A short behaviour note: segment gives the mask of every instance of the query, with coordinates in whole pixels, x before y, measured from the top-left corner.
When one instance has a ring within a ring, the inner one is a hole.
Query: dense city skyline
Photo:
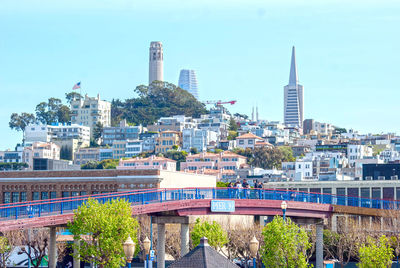
[[[53,3],[49,1],[37,5],[33,2],[25,1],[25,5],[17,5],[11,1],[5,1],[0,14],[0,28],[4,36],[0,46],[0,85],[5,101],[0,109],[1,144],[3,148],[11,148],[21,140],[22,134],[9,129],[8,123],[11,112],[34,112],[36,104],[50,97],[63,98],[76,82],[82,81],[82,91],[94,97],[98,93],[105,99],[132,97],[135,86],[148,83],[148,46],[150,41],[159,40],[164,44],[164,76],[166,81],[177,83],[180,69],[187,68],[195,69],[200,79],[202,100],[228,100],[227,96],[239,101],[229,110],[250,115],[252,106],[257,103],[261,119],[282,121],[283,101],[282,86],[286,84],[290,65],[290,49],[294,44],[297,49],[297,60],[302,63],[299,72],[302,83],[308,87],[304,97],[305,117],[344,127],[357,129],[364,133],[373,132],[399,131],[397,113],[398,86],[392,80],[400,73],[396,63],[400,61],[396,46],[400,38],[395,33],[400,5],[393,1],[373,2],[354,2],[332,1],[324,4],[314,1],[304,4],[286,1],[282,4],[251,1],[245,6],[224,1],[215,5],[208,1],[202,4],[189,1],[183,5],[175,0],[170,6],[158,1],[149,6],[121,1],[111,3],[105,2],[90,11],[90,3],[69,2]]]

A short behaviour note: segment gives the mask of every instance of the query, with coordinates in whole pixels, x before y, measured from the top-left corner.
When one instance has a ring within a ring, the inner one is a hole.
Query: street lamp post
[[[130,236],[129,236],[127,240],[124,242],[123,246],[124,254],[125,254],[128,266],[128,268],[131,268],[131,261],[132,261],[135,250],[135,243],[133,241]]]
[[[146,258],[145,263],[145,268],[150,268],[149,261],[150,244],[151,243],[148,237],[146,237],[143,242],[143,245],[145,253]]]
[[[281,208],[283,212],[283,220],[285,223],[285,217],[286,213],[287,205],[286,201],[283,201],[281,204]]]
[[[252,239],[250,242],[250,252],[253,259],[253,268],[255,268],[257,267],[256,260],[258,250],[259,246],[259,242],[254,235]]]

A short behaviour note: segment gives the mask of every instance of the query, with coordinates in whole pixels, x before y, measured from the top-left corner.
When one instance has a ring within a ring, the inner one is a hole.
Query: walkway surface
[[[381,210],[387,212],[400,209],[400,201],[362,198],[356,197],[282,190],[262,189],[207,188],[182,188],[180,189],[147,189],[125,192],[108,193],[89,196],[79,196],[66,198],[42,200],[19,203],[4,204],[0,205],[0,231],[56,226],[62,226],[73,219],[73,210],[85,202],[89,198],[93,198],[103,203],[119,198],[129,201],[132,205],[132,215],[166,213],[179,216],[194,215],[221,214],[210,210],[212,200],[235,200],[235,211],[221,213],[229,215],[282,215],[281,204],[284,199],[288,205],[286,215],[291,217],[328,218],[336,211],[348,211],[355,214],[377,216]]]

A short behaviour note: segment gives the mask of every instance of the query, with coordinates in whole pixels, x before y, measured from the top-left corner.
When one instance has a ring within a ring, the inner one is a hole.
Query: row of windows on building
[[[247,141],[247,144],[254,144],[254,140],[250,139]],[[242,145],[244,144],[244,140],[243,139],[239,139],[239,144]]]
[[[130,163],[124,163],[124,166],[137,166],[135,165],[139,166],[141,165],[148,166],[151,164],[148,162],[143,162],[142,164]],[[158,166],[161,164],[158,162],[153,162],[152,165],[154,166]]]
[[[202,168],[207,169],[212,169],[216,170],[218,169],[217,167],[207,166],[198,167],[196,166],[189,166],[188,169],[191,170],[204,169]],[[225,166],[221,169],[226,170],[235,170],[237,169],[236,166]]]

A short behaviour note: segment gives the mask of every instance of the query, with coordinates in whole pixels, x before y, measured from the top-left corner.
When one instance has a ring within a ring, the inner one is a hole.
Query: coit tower
[[[149,56],[149,84],[156,80],[161,81],[163,81],[163,50],[162,43],[157,41],[153,41],[150,45]]]

